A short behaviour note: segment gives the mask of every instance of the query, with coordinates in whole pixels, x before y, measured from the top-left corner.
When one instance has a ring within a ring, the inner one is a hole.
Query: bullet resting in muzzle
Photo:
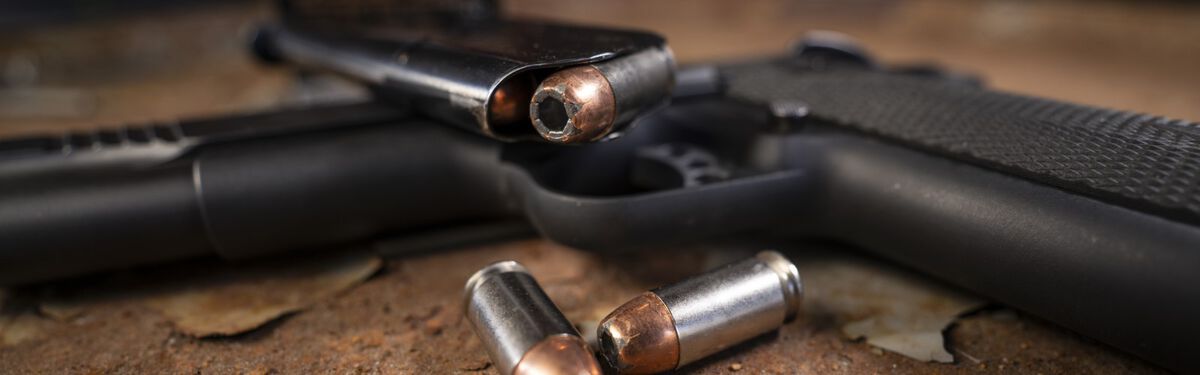
[[[413,27],[364,28],[353,32],[295,25],[266,25],[255,35],[254,48],[262,61],[283,62],[310,70],[333,72],[369,85],[376,97],[411,108],[433,118],[505,142],[543,139],[555,143],[580,143],[608,139],[647,110],[666,103],[674,83],[674,59],[661,36],[641,32],[589,28],[534,22],[504,21],[469,28]]]
[[[550,75],[541,82],[534,91],[529,107],[529,117],[538,133],[546,140],[557,143],[580,143],[601,140],[620,131],[637,117],[653,107],[664,103],[674,82],[673,58],[667,49],[655,48],[593,64],[566,68]]]

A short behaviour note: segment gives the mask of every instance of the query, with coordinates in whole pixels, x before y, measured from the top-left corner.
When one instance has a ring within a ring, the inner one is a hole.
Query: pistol
[[[294,22],[264,26],[253,41],[253,52],[269,62],[343,75],[371,89],[371,100],[285,108],[268,112],[0,141],[0,284],[23,284],[212,254],[234,260],[417,233],[436,227],[511,220],[525,221],[549,240],[591,251],[628,251],[749,234],[838,241],[861,248],[1042,317],[1180,372],[1200,370],[1194,339],[1200,301],[1200,126],[1194,123],[990,90],[975,79],[933,69],[884,66],[847,40],[819,34],[772,58],[677,67],[664,39],[650,32],[495,19],[455,28],[323,27]]]

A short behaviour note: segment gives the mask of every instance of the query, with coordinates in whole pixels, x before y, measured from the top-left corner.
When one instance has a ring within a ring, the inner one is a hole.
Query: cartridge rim
[[[515,261],[509,260],[505,260],[492,263],[477,271],[469,278],[464,288],[464,294],[463,306],[464,310],[469,307],[469,303],[478,287],[490,276],[510,272],[517,272],[529,274],[529,272],[524,266]]]
[[[796,266],[792,262],[779,252],[772,250],[766,250],[756,254],[756,258],[762,261],[779,276],[786,307],[784,323],[794,321],[799,313],[803,299],[803,284]]]

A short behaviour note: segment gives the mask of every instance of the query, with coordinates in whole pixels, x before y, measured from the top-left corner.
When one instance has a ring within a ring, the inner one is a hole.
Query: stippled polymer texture
[[[926,151],[957,159],[1141,211],[1185,222],[1200,223],[1200,124],[1130,112],[1099,108],[988,90],[954,81],[869,70],[842,69],[825,71],[806,71],[777,62],[728,66],[721,69],[728,95],[743,100],[766,103],[777,100],[802,101],[808,105],[810,118],[848,128]]]

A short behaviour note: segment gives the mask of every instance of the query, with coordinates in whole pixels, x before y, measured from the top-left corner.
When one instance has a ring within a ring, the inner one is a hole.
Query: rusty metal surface
[[[378,274],[362,284],[300,312],[245,334],[223,338],[198,339],[176,332],[166,317],[140,303],[138,295],[116,293],[79,316],[63,322],[34,316],[44,324],[42,337],[0,350],[0,373],[301,373],[324,372],[403,373],[493,372],[486,354],[462,314],[461,286],[475,270],[496,260],[513,259],[525,264],[568,318],[579,326],[591,326],[618,305],[654,286],[679,280],[727,257],[745,255],[694,250],[645,252],[635,256],[602,256],[554,245],[537,239],[512,242],[390,260]],[[853,317],[837,314],[838,293],[817,293],[822,289],[839,290],[827,282],[807,285],[810,289],[803,316],[772,334],[765,335],[680,370],[687,373],[725,373],[735,368],[752,373],[963,373],[996,372],[1129,374],[1160,372],[1151,366],[1033,318],[1003,310],[983,312],[969,316],[948,331],[951,349],[962,356],[953,364],[927,363],[876,349],[863,342],[845,338],[838,327]],[[183,274],[221,267],[210,262],[190,262],[162,270],[141,270],[98,278],[115,289],[149,283],[166,274]],[[890,266],[845,254],[794,249],[783,252],[798,262],[802,276],[822,272],[803,265],[841,263],[886,269]],[[18,298],[4,307],[11,312],[29,303]],[[832,280],[853,285],[858,280]]]

